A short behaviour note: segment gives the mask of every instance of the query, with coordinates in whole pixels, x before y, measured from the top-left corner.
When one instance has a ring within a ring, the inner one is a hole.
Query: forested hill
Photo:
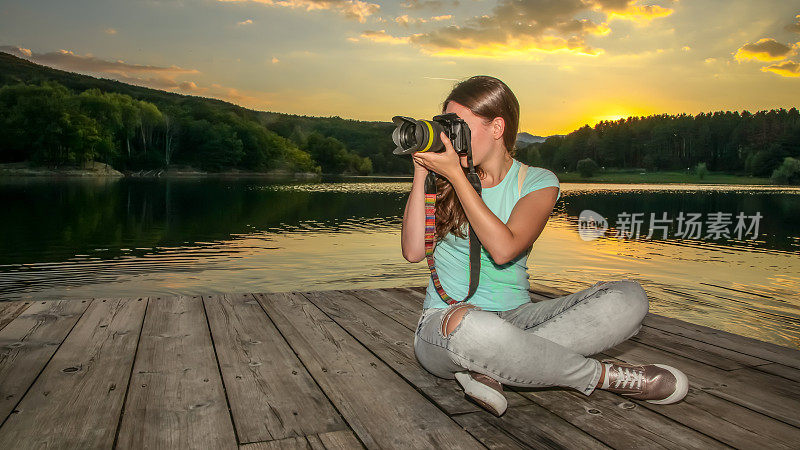
[[[105,162],[120,170],[136,170],[158,168],[170,165],[188,165],[210,171],[220,171],[234,168],[255,171],[283,170],[309,172],[370,174],[375,173],[411,174],[411,159],[392,155],[391,133],[394,127],[390,122],[368,122],[342,119],[338,117],[322,118],[250,110],[221,100],[167,92],[55,69],[34,63],[0,51],[0,137],[0,162],[31,161],[38,164],[54,166],[93,160]]]
[[[209,171],[236,169],[259,171],[284,170],[309,172],[375,174],[412,174],[411,158],[392,155],[392,123],[349,120],[338,117],[322,118],[251,110],[221,100],[177,94],[54,69],[0,52],[0,151],[0,162],[28,161],[51,166],[94,160],[107,163],[120,170],[154,169],[172,165],[188,165]],[[541,138],[521,133],[517,146],[516,159],[558,172],[602,166],[608,168],[643,168],[649,170],[678,170],[705,164],[708,170],[764,177],[779,173],[783,182],[800,182],[800,115],[795,107],[754,112],[720,111],[696,114],[654,115],[588,124],[566,135]]]

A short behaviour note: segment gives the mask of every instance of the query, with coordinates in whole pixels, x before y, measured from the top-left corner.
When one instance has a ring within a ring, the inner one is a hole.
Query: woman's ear
[[[492,122],[491,126],[492,128],[492,134],[495,139],[502,139],[504,132],[505,125],[503,117],[496,117]]]

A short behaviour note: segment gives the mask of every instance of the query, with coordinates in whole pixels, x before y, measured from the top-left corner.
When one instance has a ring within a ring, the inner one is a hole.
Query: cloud
[[[235,103],[243,104],[244,103],[251,103],[257,100],[257,98],[253,96],[245,95],[235,88],[225,87],[215,83],[213,83],[207,88],[199,88],[197,92],[214,97],[227,99]]]
[[[149,65],[130,64],[120,60],[114,61],[109,61],[94,57],[90,54],[80,55],[68,50],[60,50],[55,52],[39,53],[32,52],[28,49],[11,46],[2,46],[0,49],[40,64],[65,70],[80,72],[87,72],[104,75],[114,75],[132,78],[148,76],[154,76],[161,78],[171,79],[181,75],[194,74],[199,74],[198,70],[182,68],[174,65],[169,67]]]
[[[420,48],[425,53],[440,56],[517,57],[531,57],[536,52],[553,52],[564,51],[578,54],[595,55],[603,53],[602,49],[594,49],[586,43],[585,38],[590,35],[605,35],[611,31],[606,23],[596,23],[586,18],[577,19],[575,15],[588,12],[592,6],[580,0],[564,0],[556,2],[551,0],[501,0],[489,14],[467,19],[463,25],[452,25],[408,37],[409,43]]]
[[[675,11],[669,8],[665,8],[659,5],[637,5],[638,0],[593,0],[593,5],[592,9],[606,13],[608,22],[615,19],[624,20],[628,20],[643,25],[650,23],[651,20],[668,16]]]
[[[792,61],[785,61],[780,63],[774,64],[760,68],[763,72],[772,72],[784,77],[796,77],[800,76],[800,63]]]
[[[277,57],[273,57],[271,60],[272,65],[273,64],[276,64],[280,62],[280,61]]]
[[[182,68],[174,65],[169,67],[133,64],[122,61],[108,61],[89,55],[80,55],[68,50],[60,50],[56,52],[39,53],[17,46],[0,46],[0,51],[7,52],[36,63],[68,71],[93,75],[116,80],[130,84],[169,91],[179,91],[186,94],[201,95],[221,99],[243,105],[263,107],[271,102],[272,93],[252,92],[245,93],[239,90],[214,83],[204,86],[190,80],[181,80],[182,77],[201,74],[198,70]],[[278,58],[273,58],[274,63]]]
[[[239,22],[237,22],[236,26],[244,26],[253,24],[253,20],[251,19],[246,19],[246,20]]]
[[[751,59],[768,62],[782,60],[794,53],[792,47],[780,43],[771,38],[763,38],[755,43],[748,43],[738,49],[734,56],[735,59],[739,61]]]
[[[394,21],[399,24],[403,26],[408,27],[409,23],[423,23],[427,21],[424,19],[419,19],[410,17],[407,15],[403,15],[395,18]]]
[[[799,14],[795,16],[795,22],[789,24],[784,27],[785,30],[797,33],[800,33],[800,14]]]
[[[402,26],[407,27],[411,24],[427,23],[431,21],[442,21],[451,19],[454,16],[450,15],[443,15],[431,17],[430,19],[409,17],[409,15],[403,15],[395,18],[394,21]],[[385,22],[385,20],[382,21]]]
[[[375,42],[393,44],[407,44],[409,41],[409,37],[395,37],[387,34],[385,30],[381,30],[379,31],[366,31],[361,34],[360,37],[367,40]],[[347,38],[354,42],[360,41],[358,38]]]
[[[587,43],[586,39],[591,36],[604,36],[611,32],[607,20],[620,19],[646,23],[653,19],[670,15],[673,9],[655,5],[638,5],[638,0],[500,0],[490,13],[470,18],[460,24],[445,26],[425,32],[403,37],[381,34],[382,41],[397,43],[407,38],[409,44],[430,55],[451,57],[460,56],[472,57],[541,59],[541,53],[565,52],[575,54],[596,56],[606,52],[601,48],[594,48]],[[410,8],[439,5],[441,1],[408,0],[400,6]],[[403,26],[418,22],[424,23],[425,19],[412,19],[407,15],[402,15],[395,20]],[[605,15],[606,21],[591,17],[598,12]],[[446,16],[436,16],[440,18],[453,18]]]
[[[450,8],[456,7],[460,5],[460,0],[452,0],[448,1],[442,0],[405,0],[400,6],[404,8],[417,10],[422,9],[427,9],[440,10],[446,6]]]
[[[109,27],[110,28],[106,28],[104,31],[106,34],[113,35],[117,34],[117,30]]]
[[[359,0],[216,0],[225,3],[257,3],[269,6],[289,7],[293,9],[300,8],[305,8],[306,11],[319,10],[335,10],[347,18],[357,20],[363,24],[369,16],[376,13],[379,9],[380,5]]]
[[[0,51],[12,54],[21,58],[27,59],[31,57],[32,53],[30,49],[13,46],[0,46]]]

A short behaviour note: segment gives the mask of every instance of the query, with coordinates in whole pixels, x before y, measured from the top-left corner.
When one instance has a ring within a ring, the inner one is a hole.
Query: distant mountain
[[[525,132],[521,132],[517,134],[517,140],[520,144],[527,145],[534,143],[540,143],[544,142],[548,138],[554,136],[566,136],[564,135],[553,135],[545,137],[533,135]]]

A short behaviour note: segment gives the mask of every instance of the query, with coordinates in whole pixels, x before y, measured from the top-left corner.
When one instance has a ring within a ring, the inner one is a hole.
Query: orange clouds
[[[70,71],[95,73],[107,75],[112,75],[121,79],[132,80],[139,80],[148,79],[163,85],[178,86],[174,79],[178,76],[190,74],[199,74],[198,70],[182,68],[174,65],[168,67],[148,65],[131,64],[120,60],[114,61],[109,61],[94,57],[90,54],[80,55],[68,50],[60,50],[55,52],[41,53],[30,52],[32,50],[11,46],[1,46],[0,50],[5,51],[41,64]]]
[[[196,95],[200,94],[240,103],[257,101],[256,97],[244,94],[236,89],[214,84],[207,86],[200,86],[195,81],[179,79],[190,75],[195,76],[200,74],[199,70],[182,68],[174,65],[169,67],[149,65],[131,64],[120,60],[114,61],[109,61],[95,57],[90,54],[80,55],[68,50],[60,50],[55,52],[39,53],[33,52],[29,49],[13,46],[0,46],[0,50],[42,65],[74,72],[90,74],[131,84],[170,91],[179,91]]]
[[[407,44],[409,41],[409,37],[395,37],[387,34],[385,30],[378,31],[365,31],[359,37],[375,42],[393,44]],[[349,38],[349,40],[354,42],[358,42],[360,40],[357,38]]]
[[[219,2],[232,3],[248,3],[246,2],[259,3],[268,6],[276,6],[294,8],[305,8],[306,11],[319,10],[334,10],[346,17],[357,20],[361,23],[365,22],[367,17],[379,11],[380,5],[359,0],[218,0]]]
[[[784,27],[785,30],[797,33],[800,33],[800,14],[799,14],[795,16],[795,22],[789,24]]]
[[[771,38],[763,38],[755,43],[748,43],[737,50],[734,59],[741,60],[753,59],[766,62],[782,60],[793,53],[793,49],[789,46],[780,43]]]
[[[636,5],[637,0],[594,0],[594,4],[593,9],[606,13],[608,21],[616,19],[627,20],[643,24],[649,23],[653,19],[669,16],[675,10],[657,5]]]
[[[784,62],[767,66],[761,68],[762,71],[767,72],[772,72],[785,77],[796,77],[800,76],[800,64],[792,61],[784,61]]]
[[[607,22],[596,22],[591,19],[575,17],[594,11],[605,13],[607,19],[621,19],[639,22],[669,15],[674,10],[656,5],[639,6],[636,0],[501,0],[488,14],[469,18],[459,25],[451,25],[404,37],[394,37],[383,31],[365,36],[374,41],[396,43],[407,42],[429,55],[451,57],[471,57],[540,59],[542,53],[562,52],[583,55],[596,56],[604,53],[604,49],[591,47],[585,40],[590,36],[603,36],[609,34],[611,30]],[[403,15],[394,20],[404,26],[414,23],[425,23],[426,19],[416,19]],[[421,3],[410,2],[404,6],[412,7]]]
[[[403,15],[395,18],[394,21],[399,24],[406,27],[410,24],[416,24],[427,23],[431,21],[440,21],[452,19],[452,15],[443,15],[431,17],[430,19],[409,17],[409,15]]]
[[[787,77],[800,77],[800,63],[799,63],[788,58],[798,55],[798,50],[800,50],[800,42],[790,45],[783,44],[771,38],[763,38],[754,43],[747,43],[738,49],[734,55],[735,59],[740,62],[746,60],[752,60],[766,62],[782,61],[782,62],[761,67],[761,71],[766,72],[771,72],[780,76]],[[784,30],[800,33],[800,15],[795,16],[796,21],[785,26]]]

